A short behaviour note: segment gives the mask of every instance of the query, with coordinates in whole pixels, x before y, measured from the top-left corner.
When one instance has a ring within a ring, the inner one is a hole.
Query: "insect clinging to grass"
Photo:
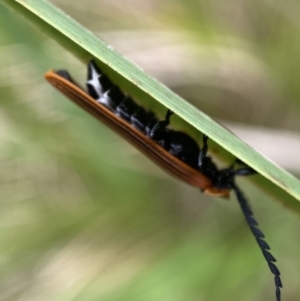
[[[255,218],[246,198],[234,179],[238,176],[247,176],[255,174],[254,170],[246,166],[235,168],[235,163],[224,169],[218,169],[212,158],[208,154],[208,137],[203,135],[202,147],[191,137],[183,132],[174,130],[169,127],[172,111],[168,110],[164,120],[159,120],[154,113],[137,104],[130,96],[126,96],[97,66],[93,60],[88,65],[87,91],[74,81],[66,70],[50,71],[45,74],[45,78],[54,86],[81,107],[114,130],[136,147],[157,164],[170,174],[195,187],[200,188],[203,193],[214,196],[228,197],[232,190],[235,194],[247,223],[261,250],[274,277],[276,294],[276,300],[280,301],[282,284],[280,276],[280,272],[275,264],[276,260],[269,251],[270,247],[264,240],[265,236],[259,229]]]

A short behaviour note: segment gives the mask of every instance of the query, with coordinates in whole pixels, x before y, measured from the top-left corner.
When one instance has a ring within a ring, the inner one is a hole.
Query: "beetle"
[[[208,154],[208,137],[203,134],[202,149],[195,140],[186,133],[169,128],[170,118],[173,112],[168,110],[164,120],[160,121],[154,113],[137,104],[131,97],[124,94],[99,68],[94,61],[89,61],[88,66],[88,73],[86,85],[87,90],[83,89],[80,85],[75,82],[66,70],[48,71],[45,75],[46,80],[63,93],[78,105],[114,130],[145,154],[149,158],[170,174],[199,189],[207,195],[223,197],[229,197],[230,191],[234,192],[239,203],[247,223],[257,242],[274,276],[276,300],[280,301],[282,284],[279,270],[275,264],[276,260],[269,251],[270,247],[264,240],[265,236],[259,229],[256,220],[245,196],[234,180],[236,176],[248,176],[256,173],[252,168],[245,166],[235,169],[235,163],[224,169],[219,169]],[[243,163],[236,159],[236,163]]]

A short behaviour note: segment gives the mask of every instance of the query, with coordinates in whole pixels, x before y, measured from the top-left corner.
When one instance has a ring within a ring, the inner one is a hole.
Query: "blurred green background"
[[[107,300],[111,301],[136,300],[209,301],[224,300],[275,300],[273,278],[247,226],[234,197],[230,202],[205,196],[198,191],[170,177],[118,136],[67,100],[44,81],[43,73],[52,68],[66,68],[84,84],[86,67],[54,42],[0,5],[0,239],[0,300],[65,300]],[[300,175],[300,117],[300,54],[300,5],[298,1],[237,1],[180,1],[94,0],[78,1],[55,0],[54,3],[154,76],[185,98],[224,124],[256,148],[296,175]],[[283,283],[283,301],[300,300],[299,276],[300,266],[300,217],[286,209],[245,180],[239,180],[240,184],[250,200],[258,220],[281,270]]]

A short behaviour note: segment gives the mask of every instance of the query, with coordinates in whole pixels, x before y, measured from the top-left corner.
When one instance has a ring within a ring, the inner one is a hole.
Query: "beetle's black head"
[[[201,172],[202,172],[209,177],[212,181],[214,186],[221,189],[233,189],[235,186],[235,177],[238,176],[247,176],[251,175],[256,174],[256,171],[249,167],[245,165],[241,168],[235,169],[235,166],[236,162],[235,162],[230,166],[228,168],[222,169],[218,169],[214,163],[209,156],[208,156],[203,159],[203,165],[201,168]]]
[[[199,170],[209,178],[212,182],[214,187],[221,189],[230,189],[233,187],[234,179],[236,174],[235,173],[234,167],[233,165],[225,169],[218,169],[217,167],[210,157],[211,156],[207,156],[202,159],[202,164],[200,168],[199,166]]]
[[[214,180],[214,184],[219,188],[226,189],[230,189],[233,187],[235,175],[235,173],[233,166],[228,168],[219,170]]]

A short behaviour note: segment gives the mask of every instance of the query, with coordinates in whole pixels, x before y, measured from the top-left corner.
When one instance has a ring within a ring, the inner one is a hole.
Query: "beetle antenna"
[[[231,185],[234,191],[243,213],[248,224],[267,262],[271,272],[274,274],[274,278],[276,290],[276,300],[279,301],[281,300],[281,293],[280,288],[282,288],[282,284],[280,276],[280,271],[273,262],[276,262],[276,260],[273,256],[268,250],[270,250],[269,245],[262,239],[266,237],[258,228],[258,222],[254,219],[252,210],[251,210],[247,200],[241,190],[237,187],[235,183]]]

